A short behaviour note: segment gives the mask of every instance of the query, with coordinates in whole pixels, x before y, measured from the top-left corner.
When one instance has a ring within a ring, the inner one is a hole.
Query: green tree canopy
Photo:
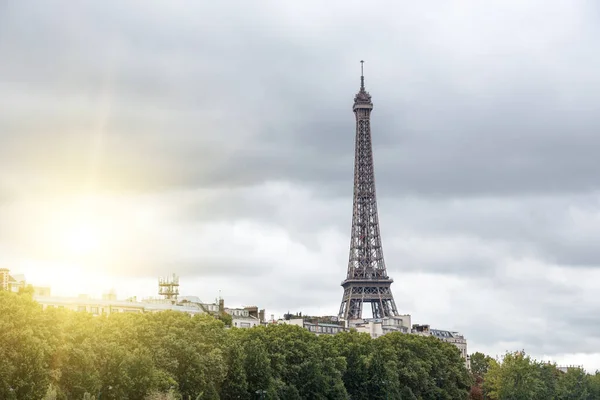
[[[359,399],[457,399],[466,397],[468,385],[467,371],[457,349],[453,346],[435,339],[395,333],[376,339],[355,332],[317,336],[298,326],[273,325],[247,329],[229,328],[218,318],[208,315],[191,316],[173,311],[144,314],[115,313],[107,316],[99,316],[60,309],[43,309],[26,290],[19,294],[0,291],[0,399],[77,400],[117,399],[136,400],[151,399],[233,399],[250,400],[258,398],[257,390],[263,393],[265,399],[293,400],[298,399],[334,400]]]

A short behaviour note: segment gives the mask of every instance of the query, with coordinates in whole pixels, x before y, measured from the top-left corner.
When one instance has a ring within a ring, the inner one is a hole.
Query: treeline
[[[353,332],[329,336],[316,336],[299,327],[282,325],[247,329],[226,329],[223,321],[204,315],[191,317],[183,313],[165,312],[150,314],[116,314],[100,317],[59,309],[44,309],[27,295],[0,292],[0,399],[238,399],[350,399],[354,400],[391,399],[466,399],[472,380],[456,347],[433,338],[399,334],[390,334],[373,340],[367,335]]]
[[[496,360],[481,353],[476,353],[471,356],[471,369],[474,380],[474,384],[470,391],[469,398],[475,400],[501,400],[505,399],[524,400],[600,400],[600,373],[588,374],[582,369],[577,367],[568,368],[566,372],[559,370],[555,364],[536,361],[523,352],[508,353],[500,360]]]

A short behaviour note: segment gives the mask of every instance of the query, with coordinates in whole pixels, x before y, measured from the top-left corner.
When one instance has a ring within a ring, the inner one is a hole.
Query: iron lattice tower
[[[179,278],[175,273],[170,277],[159,277],[159,295],[163,296],[167,300],[174,302],[176,301],[179,294]]]
[[[370,123],[370,115],[373,108],[370,94],[365,90],[363,69],[361,60],[361,84],[359,92],[355,96],[353,109],[356,119],[353,213],[349,259],[347,277],[342,283],[344,292],[339,313],[339,317],[345,320],[356,320],[362,318],[363,303],[371,303],[373,318],[393,317],[398,314],[391,290],[392,279],[388,277],[384,260],[381,241],[376,198],[373,156]]]

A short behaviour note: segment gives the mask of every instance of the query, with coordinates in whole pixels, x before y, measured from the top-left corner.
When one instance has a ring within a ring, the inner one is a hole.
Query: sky
[[[600,233],[600,134],[600,7],[597,2],[572,0],[406,1],[199,2],[195,1],[59,1],[0,2],[0,266],[25,275],[29,283],[51,286],[54,295],[70,296],[86,293],[97,296],[113,287],[121,298],[157,296],[157,277],[177,273],[181,278],[181,292],[211,302],[221,294],[228,306],[256,305],[277,317],[288,311],[334,316],[339,310],[350,242],[354,145],[353,95],[359,90],[360,60],[365,60],[365,81],[374,103],[371,123],[383,250],[398,311],[411,314],[413,322],[464,333],[470,352],[481,351],[494,356],[523,349],[536,358],[600,369],[600,249],[596,241]]]

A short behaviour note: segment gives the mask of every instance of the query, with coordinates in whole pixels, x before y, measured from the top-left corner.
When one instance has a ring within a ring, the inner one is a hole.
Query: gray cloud
[[[31,245],[46,240],[49,233],[36,230],[60,210],[67,212],[76,198],[92,192],[103,196],[95,213],[115,230],[110,255],[92,266],[110,276],[151,277],[176,270],[200,297],[209,299],[220,287],[234,303],[254,302],[277,312],[301,310],[336,313],[347,259],[351,210],[354,121],[350,104],[359,84],[357,60],[366,59],[366,82],[375,104],[372,124],[384,251],[399,306],[417,321],[464,331],[474,348],[500,353],[508,346],[521,346],[537,354],[595,353],[598,345],[595,292],[600,255],[593,239],[600,233],[597,177],[600,94],[597,10],[587,2],[531,2],[464,3],[460,8],[442,1],[419,4],[374,2],[369,8],[349,2],[286,4],[278,2],[222,4],[189,2],[103,2],[3,4],[0,13],[0,229],[1,262],[26,268],[31,259],[62,261],[55,248]]]
[[[226,11],[218,8],[194,6],[188,11],[199,15],[182,17],[179,6],[148,12],[122,5],[118,13],[109,7],[82,3],[61,17],[50,10],[9,9],[2,48],[12,61],[2,63],[2,74],[11,78],[9,99],[20,98],[25,105],[10,113],[3,131],[20,130],[27,143],[38,142],[55,155],[70,142],[73,148],[89,147],[90,136],[83,132],[101,130],[106,138],[100,181],[123,188],[193,187],[227,183],[242,185],[258,183],[265,179],[285,179],[343,190],[350,167],[353,123],[348,113],[357,78],[341,43],[348,28],[359,26],[356,46],[364,45],[373,52],[372,73],[366,80],[375,97],[374,129],[378,180],[384,189],[434,196],[521,193],[550,193],[593,189],[598,162],[595,153],[597,83],[592,79],[599,63],[591,30],[562,28],[554,32],[545,20],[527,20],[538,30],[524,27],[525,39],[517,40],[509,31],[483,31],[482,38],[466,38],[482,21],[472,21],[472,28],[429,22],[415,32],[403,25],[387,25],[391,18],[355,14],[352,10],[333,20],[330,28],[294,21],[284,30],[288,17],[257,10],[254,19],[243,18],[245,6],[218,23]],[[69,163],[41,158],[39,168],[55,165],[57,180],[86,162],[85,154]],[[24,128],[22,120],[36,101],[40,108],[35,111],[44,128],[33,122]],[[511,5],[519,14],[502,17],[512,24],[532,11]],[[578,20],[583,17],[572,12],[551,18]],[[450,42],[447,28],[465,42]],[[64,140],[56,140],[44,129],[55,130]],[[380,30],[367,29],[367,22],[379,22]],[[420,6],[408,13],[423,18]],[[410,32],[402,42],[388,39]],[[20,22],[31,17],[37,29]],[[325,10],[316,20],[324,20],[332,10]],[[330,33],[324,37],[316,36],[321,28]],[[456,22],[462,17],[450,14],[449,20]],[[66,129],[79,138],[64,137]],[[4,151],[19,154],[9,145]],[[586,63],[574,62],[586,56]],[[130,174],[118,174],[126,167]],[[313,164],[306,160],[326,160]]]

